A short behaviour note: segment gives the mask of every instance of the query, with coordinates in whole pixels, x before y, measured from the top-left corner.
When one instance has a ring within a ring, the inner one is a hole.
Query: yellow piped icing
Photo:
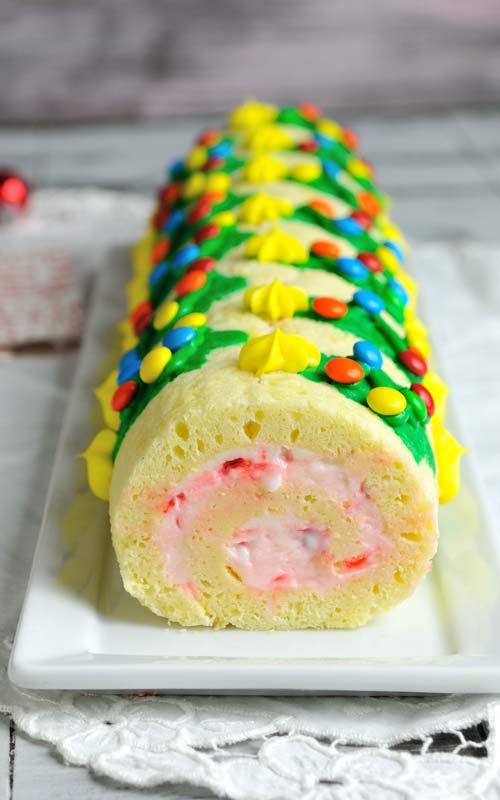
[[[294,143],[292,137],[284,130],[276,125],[270,124],[266,124],[250,131],[245,140],[245,145],[248,150],[254,152],[285,150],[290,149]]]
[[[107,426],[112,430],[117,431],[119,427],[120,421],[119,413],[111,408],[111,400],[117,386],[118,370],[113,370],[108,376],[94,391],[94,393],[100,404],[104,420]]]
[[[293,373],[301,372],[309,366],[318,366],[322,355],[319,350],[314,344],[303,337],[284,333],[278,326],[272,333],[250,339],[241,349],[239,359],[239,366],[242,370],[251,372],[258,376],[275,371],[283,371]]]
[[[292,214],[294,209],[293,205],[288,201],[273,197],[263,192],[258,192],[245,200],[241,205],[239,209],[239,218],[241,222],[256,226],[265,221],[273,221]]]
[[[249,238],[245,244],[245,255],[250,258],[255,258],[260,262],[265,262],[272,261],[290,264],[295,263],[306,263],[308,259],[308,252],[300,241],[293,236],[275,227],[270,232],[263,234],[257,234]]]
[[[242,176],[244,180],[250,183],[265,183],[280,180],[286,176],[288,170],[286,164],[282,161],[266,154],[260,154],[245,164],[242,169]]]
[[[278,113],[278,109],[275,105],[261,103],[254,100],[249,100],[234,109],[229,116],[229,127],[234,130],[250,130],[259,126],[264,123],[272,121],[275,119]]]
[[[257,315],[274,322],[283,319],[292,317],[296,311],[306,311],[309,306],[308,296],[305,291],[298,287],[283,284],[276,278],[272,283],[248,288],[244,295],[244,305]]]
[[[439,501],[441,505],[449,502],[454,498],[458,491],[460,482],[460,461],[461,457],[466,451],[443,425],[439,416],[436,413],[431,420],[431,425],[432,429],[437,465],[437,476],[439,491]]]
[[[113,430],[107,429],[101,429],[96,435],[87,449],[80,455],[85,459],[87,467],[88,481],[92,492],[99,498],[105,500],[109,500],[109,491],[113,469],[112,454],[116,444],[117,439],[117,435]]]
[[[135,347],[139,341],[133,330],[129,319],[127,318],[118,323],[117,328],[120,336],[121,348],[122,353]]]
[[[447,386],[437,373],[429,370],[425,375],[422,381],[423,386],[430,392],[434,400],[435,406],[435,413],[433,419],[438,419],[442,422],[444,418],[446,409],[446,402],[449,391]]]

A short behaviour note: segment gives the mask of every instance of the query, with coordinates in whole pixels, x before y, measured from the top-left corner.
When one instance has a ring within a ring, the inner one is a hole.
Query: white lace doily
[[[6,672],[9,645],[0,648],[0,710],[12,716],[18,730],[54,748],[68,764],[77,765],[130,786],[153,787],[166,782],[201,787],[217,796],[243,800],[459,800],[500,798],[500,752],[497,740],[500,701],[493,697],[454,696],[423,698],[360,697],[231,698],[86,694],[71,692],[35,692],[18,690],[9,683]],[[140,233],[150,202],[141,197],[91,190],[58,192],[53,190],[35,193],[31,215],[0,231],[1,244],[23,248],[32,241],[63,244],[76,255],[83,271],[92,270],[109,247],[128,242]],[[495,291],[491,284],[492,251],[488,247],[488,259],[477,244],[453,249],[442,246],[438,253],[422,253],[421,269],[431,275],[439,255],[444,280],[453,282],[458,317],[475,313]],[[484,452],[487,484],[498,485],[495,436],[483,429],[472,419],[472,432]],[[500,346],[500,328],[485,306],[473,334],[478,336],[479,323],[487,327],[490,353]],[[10,608],[2,609],[1,622],[10,632],[21,598],[13,589],[9,595]],[[27,465],[34,460],[29,436],[15,452]],[[475,275],[475,295],[464,276],[461,289],[459,264]],[[451,320],[439,335],[456,338],[461,327]],[[17,528],[6,505],[3,510],[5,531]],[[9,578],[9,564],[2,567],[2,579]],[[10,493],[24,488],[8,484]],[[27,502],[21,494],[15,504]]]

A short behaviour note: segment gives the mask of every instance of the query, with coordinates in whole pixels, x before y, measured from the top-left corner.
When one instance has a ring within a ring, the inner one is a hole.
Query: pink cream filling
[[[384,532],[382,515],[365,490],[363,478],[306,451],[268,446],[229,453],[223,462],[210,462],[205,470],[186,479],[175,494],[156,495],[154,501],[160,515],[157,531],[163,554],[165,571],[170,580],[194,592],[189,566],[188,544],[193,536],[202,541],[208,538],[219,541],[226,568],[249,589],[266,592],[303,587],[319,590],[343,584],[377,567],[393,546]],[[355,524],[352,546],[346,555],[345,540],[340,548],[337,544],[340,534],[315,518],[313,511],[305,511],[303,517],[292,513],[273,513],[264,507],[262,514],[255,515],[255,509],[264,498],[268,501],[285,490],[293,496],[305,494],[325,498],[335,505],[337,517]],[[218,532],[210,521],[217,505],[220,512],[245,518],[229,535]],[[246,518],[244,511],[246,506],[253,511]]]

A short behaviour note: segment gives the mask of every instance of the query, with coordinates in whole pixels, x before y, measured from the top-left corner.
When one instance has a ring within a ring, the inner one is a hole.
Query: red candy
[[[316,152],[320,149],[320,145],[313,139],[311,140],[307,140],[299,143],[298,147],[301,151],[306,152],[312,152],[312,153]]]
[[[176,202],[180,195],[181,189],[181,185],[178,183],[172,183],[160,189],[159,195],[159,199],[161,203],[168,206],[172,206]]]
[[[338,319],[344,317],[348,311],[347,305],[343,302],[333,297],[318,297],[313,300],[312,305],[313,310],[322,317],[329,319]]]
[[[220,168],[220,167],[224,166],[225,162],[224,158],[220,156],[210,156],[205,163],[202,168],[203,171],[208,171],[214,169]]]
[[[368,230],[372,227],[372,219],[365,211],[357,210],[351,213],[351,219],[355,220],[363,229]]]
[[[136,307],[132,312],[130,316],[130,321],[132,325],[135,335],[139,336],[142,331],[147,327],[152,318],[153,312],[153,306],[150,300],[145,300]]]
[[[303,103],[298,106],[298,110],[305,119],[311,122],[318,120],[321,114],[320,110],[315,104],[307,103]]]
[[[204,226],[194,233],[193,238],[196,244],[200,244],[204,241],[208,239],[217,237],[220,232],[220,228],[217,224],[212,222]]]
[[[207,280],[206,273],[199,269],[186,273],[179,281],[176,286],[176,292],[178,297],[181,297],[191,292],[201,288],[205,285]]]
[[[335,382],[345,384],[352,384],[357,382],[364,377],[364,371],[361,365],[356,361],[349,358],[340,357],[329,360],[325,366],[325,372],[330,379]]]
[[[204,146],[208,146],[215,143],[219,140],[219,132],[214,130],[206,130],[199,136],[197,140],[197,144]]]
[[[113,395],[111,402],[111,406],[114,411],[120,411],[127,407],[131,402],[137,391],[138,385],[136,381],[130,380],[118,386]]]
[[[379,260],[373,253],[367,252],[362,252],[357,255],[358,260],[359,260],[371,271],[375,273],[382,271],[383,267]]]
[[[415,382],[411,384],[410,389],[417,395],[421,398],[425,405],[429,418],[432,417],[435,412],[435,403],[434,399],[432,395],[427,388],[420,383]]]
[[[153,227],[158,230],[162,228],[165,223],[170,215],[170,211],[166,208],[162,208],[157,210],[153,216],[152,221]]]
[[[334,243],[326,240],[319,240],[312,243],[311,248],[311,252],[315,255],[322,257],[332,258],[336,258],[340,255],[340,250],[338,246]]]
[[[424,358],[416,348],[412,347],[408,349],[400,351],[398,355],[398,359],[409,371],[418,376],[424,376],[427,371],[427,364]]]
[[[351,150],[357,150],[359,147],[359,139],[357,134],[353,130],[345,128],[343,134],[342,138],[345,146]]]
[[[162,261],[168,254],[170,250],[170,240],[167,238],[161,238],[154,246],[152,252],[152,261],[154,265],[155,265]]]
[[[200,271],[206,273],[212,271],[216,266],[216,261],[213,257],[205,256],[197,259],[192,262],[187,268],[186,273],[189,273],[195,271]]]

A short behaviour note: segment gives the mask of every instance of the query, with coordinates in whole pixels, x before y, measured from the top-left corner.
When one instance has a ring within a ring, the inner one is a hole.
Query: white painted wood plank
[[[46,746],[32,741],[18,734],[17,740],[13,800],[73,800],[139,800],[146,800],[153,797],[168,800],[212,800],[213,796],[205,790],[178,786],[165,785],[153,790],[140,790],[128,787],[124,792],[124,787],[96,777],[89,773],[86,768],[68,766],[62,763],[61,759]]]
[[[0,716],[0,800],[10,800],[10,719],[4,716]]]

